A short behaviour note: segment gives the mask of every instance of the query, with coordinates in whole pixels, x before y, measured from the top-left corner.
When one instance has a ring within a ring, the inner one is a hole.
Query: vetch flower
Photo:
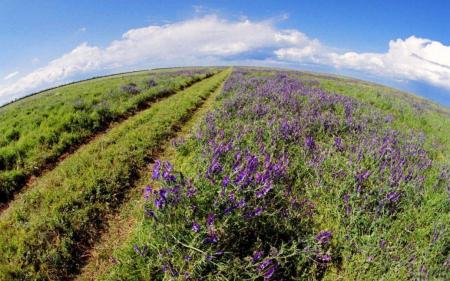
[[[214,213],[210,213],[208,216],[207,221],[207,226],[210,226],[214,224],[215,219],[215,215]]]
[[[147,201],[148,200],[150,195],[151,195],[152,191],[152,187],[150,186],[146,186],[145,190],[144,191],[144,197]]]
[[[200,231],[201,227],[198,223],[194,222],[192,224],[192,230],[197,233]]]
[[[146,255],[147,251],[147,246],[144,245],[142,248],[139,248],[135,243],[133,246],[134,251],[139,255],[142,257],[144,257]]]
[[[323,254],[325,255],[319,255],[318,257],[318,261],[323,263],[327,263],[331,261],[332,259],[331,255],[327,254]]]
[[[158,159],[155,163],[153,168],[152,179],[156,180],[160,178],[160,173],[161,161],[159,160]]]
[[[264,280],[270,280],[275,272],[276,268],[276,265],[274,265],[270,267],[264,274]]]
[[[305,144],[308,149],[313,150],[314,150],[316,146],[315,147],[315,143],[314,140],[312,136],[307,136],[305,140]]]
[[[322,231],[317,234],[315,238],[318,243],[325,245],[329,243],[332,238],[332,232],[330,231]]]
[[[252,263],[255,263],[260,260],[264,253],[262,252],[264,251],[255,251],[253,255],[252,261],[254,262]]]

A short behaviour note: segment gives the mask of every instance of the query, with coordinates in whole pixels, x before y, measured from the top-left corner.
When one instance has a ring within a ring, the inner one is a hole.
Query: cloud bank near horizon
[[[340,52],[322,44],[319,40],[310,37],[296,29],[278,29],[272,20],[260,21],[241,20],[231,21],[212,15],[208,15],[203,17],[162,25],[154,25],[130,30],[123,34],[122,38],[111,42],[107,47],[103,48],[83,43],[69,52],[41,67],[23,76],[13,72],[7,80],[12,82],[0,88],[0,99],[5,99],[22,96],[31,92],[65,82],[77,75],[101,71],[118,70],[135,66],[194,65],[230,64],[236,56],[242,57],[253,52],[264,52],[265,58],[259,59],[262,64],[266,61],[294,64],[311,64],[355,71],[391,79],[419,81],[450,90],[450,47],[439,42],[414,36],[404,39],[390,40],[387,53]]]

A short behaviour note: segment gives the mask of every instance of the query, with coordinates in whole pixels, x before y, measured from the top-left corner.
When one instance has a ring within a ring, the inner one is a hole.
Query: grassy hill
[[[0,108],[0,199],[6,204],[0,214],[0,280],[236,280],[361,280],[401,280],[422,279],[445,280],[450,277],[448,188],[450,184],[450,110],[418,97],[379,85],[353,79],[302,72],[263,68],[214,68],[170,69],[135,73],[90,80],[41,93]]]

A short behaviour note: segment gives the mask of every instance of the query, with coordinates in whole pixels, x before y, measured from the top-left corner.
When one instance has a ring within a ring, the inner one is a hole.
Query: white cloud
[[[291,44],[301,45],[306,38],[303,34],[294,30],[287,30],[277,31],[269,21],[253,22],[247,20],[232,22],[221,19],[214,15],[190,20],[158,26],[156,25],[130,30],[124,34],[120,40],[113,41],[105,48],[100,48],[83,43],[70,52],[21,78],[16,82],[0,90],[0,97],[20,93],[24,93],[60,82],[77,74],[103,69],[118,68],[135,65],[157,65],[166,64],[181,65],[187,62],[202,64],[206,61],[217,61],[227,57],[262,48],[277,48]]]
[[[319,40],[310,38],[298,30],[292,29],[277,29],[271,20],[255,22],[244,18],[236,21],[228,21],[212,15],[199,18],[162,25],[156,25],[130,30],[104,48],[94,46],[84,43],[78,46],[70,52],[27,74],[8,86],[0,89],[0,97],[4,97],[27,93],[63,82],[80,74],[109,69],[122,69],[140,66],[157,66],[199,64],[221,64],[236,55],[241,55],[241,61],[245,61],[245,53],[263,50],[269,54],[264,61],[298,63],[309,63],[356,70],[383,76],[388,76],[393,79],[420,80],[450,89],[450,47],[437,42],[412,36],[404,40],[400,39],[389,42],[389,50],[385,53],[338,52],[321,44]]]
[[[312,62],[318,64],[332,66],[338,68],[342,68],[361,71],[398,80],[417,80],[426,82],[433,85],[442,87],[450,90],[450,46],[446,46],[439,42],[412,36],[404,40],[400,39],[389,41],[389,50],[385,53],[362,53],[352,52],[338,53],[322,46],[319,42],[300,48],[296,47],[290,48],[282,48],[274,52],[280,60],[284,60],[298,62]]]
[[[14,77],[20,73],[18,71],[14,71],[14,72],[7,74],[4,78],[4,80],[8,80]]]

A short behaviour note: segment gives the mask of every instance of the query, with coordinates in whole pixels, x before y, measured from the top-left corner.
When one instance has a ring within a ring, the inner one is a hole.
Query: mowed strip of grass
[[[101,78],[53,89],[8,105],[0,109],[0,204],[9,201],[14,193],[25,185],[27,178],[33,175],[39,175],[43,169],[53,167],[58,157],[67,152],[74,151],[76,147],[86,141],[97,132],[106,129],[111,122],[119,121],[147,107],[149,102],[171,94],[211,75],[216,70],[203,68],[205,69],[191,69],[172,71],[149,71],[118,76]]]
[[[142,191],[150,182],[157,189],[157,183],[148,180],[153,169],[153,164],[148,166],[146,176],[141,177],[139,181],[136,185],[128,194],[130,198],[125,203],[121,205],[120,212],[113,218],[109,219],[108,230],[94,247],[88,262],[82,270],[81,274],[76,278],[77,281],[100,280],[104,278],[112,270],[113,260],[112,256],[118,256],[120,251],[126,251],[133,248],[133,240],[136,239],[137,233],[144,234],[143,228],[145,223],[143,219],[144,217],[143,204],[145,200],[142,195]],[[169,161],[178,169],[183,173],[189,176],[195,177],[193,166],[189,161],[193,155],[181,155],[176,149],[178,142],[189,138],[196,132],[197,128],[204,117],[209,112],[216,106],[220,106],[220,101],[216,99],[222,91],[223,87],[223,83],[208,98],[204,103],[183,126],[181,130],[168,142],[167,141],[162,149],[162,153],[156,157],[160,160]]]
[[[229,71],[223,71],[154,105],[150,108],[124,122],[99,139],[81,149],[61,163],[57,168],[38,180],[33,188],[12,204],[0,217],[0,280],[61,280],[78,270],[84,259],[83,255],[95,242],[104,224],[104,217],[119,206],[124,195],[138,177],[141,169],[165,140],[171,136],[175,130],[210,93],[214,91],[227,76]]]

